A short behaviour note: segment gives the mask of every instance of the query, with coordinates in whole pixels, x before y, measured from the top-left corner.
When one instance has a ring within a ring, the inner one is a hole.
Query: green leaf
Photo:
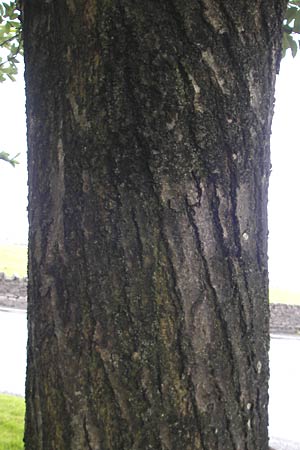
[[[13,157],[10,157],[8,153],[3,151],[1,152],[0,153],[0,160],[3,160],[9,163],[14,167],[20,163],[15,159],[21,154],[19,153]]]
[[[292,39],[290,49],[291,47],[292,56],[295,57],[297,53],[298,48],[297,43],[294,39]]]
[[[296,7],[288,7],[286,11],[285,18],[287,20],[287,24],[288,24],[295,19],[296,15],[298,11],[298,8]]]
[[[292,55],[294,57],[295,57],[297,53],[298,47],[297,43],[291,35],[285,32],[283,33],[282,52],[282,56],[284,57],[288,49],[291,49]]]
[[[298,33],[300,33],[300,10],[298,10],[297,15],[296,15],[294,24],[293,28],[293,32]]]
[[[10,73],[7,74],[7,75],[10,80],[12,81],[16,81],[16,78]]]
[[[282,49],[282,56],[283,58],[286,54],[287,49],[289,48],[289,44],[287,38],[288,34],[285,32],[283,32]]]
[[[7,23],[9,23],[11,27],[17,28],[19,26],[19,22],[17,21],[11,20]]]

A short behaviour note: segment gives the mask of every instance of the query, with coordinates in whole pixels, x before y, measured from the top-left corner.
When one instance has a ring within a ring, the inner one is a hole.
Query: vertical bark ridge
[[[235,355],[236,353],[231,344],[231,334],[228,327],[229,323],[224,316],[222,309],[222,301],[219,297],[212,283],[210,275],[211,271],[205,257],[201,242],[202,240],[197,225],[193,219],[191,211],[188,211],[187,214],[190,222],[195,234],[197,248],[203,261],[205,269],[205,278],[208,284],[208,288],[212,293],[211,297],[213,300],[215,311],[217,319],[220,323],[221,331],[222,335],[220,339],[222,341],[227,342],[226,353],[229,355],[223,358],[229,362],[231,375],[235,387],[233,389],[235,401],[238,403],[240,402],[241,388],[239,384],[239,380],[235,378],[236,369],[238,366],[237,362],[238,360]],[[210,209],[214,214],[214,218],[218,221],[216,211],[214,205]],[[224,243],[222,238],[219,235],[218,240],[222,248]],[[235,445],[233,436],[231,436],[232,445]],[[220,231],[218,223],[215,229]],[[222,392],[222,388],[218,387],[218,391]],[[211,377],[217,379],[213,373]],[[225,412],[225,414],[229,424],[228,416]],[[224,394],[224,392],[219,396],[220,399]],[[226,255],[226,251],[222,253]],[[220,344],[216,341],[216,345]]]
[[[276,66],[280,49],[280,30],[283,2],[273,0],[270,8],[258,2],[223,3],[196,0],[159,2],[119,0],[64,0],[57,4],[32,0],[24,6],[30,192],[29,329],[25,450],[183,450],[267,450],[267,318],[266,191],[269,168],[268,142]]]

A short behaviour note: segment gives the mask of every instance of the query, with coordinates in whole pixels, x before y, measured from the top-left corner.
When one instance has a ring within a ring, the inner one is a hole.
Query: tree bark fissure
[[[275,76],[280,56],[281,24],[285,1],[262,2],[190,0],[147,1],[141,0],[63,0],[59,2],[32,0],[24,4],[24,34],[29,160],[29,218],[28,367],[27,372],[25,450],[267,450],[268,354],[267,193],[269,170],[269,139],[273,107]]]
[[[225,319],[216,290],[213,285],[210,274],[210,269],[205,257],[201,242],[203,242],[200,236],[199,230],[193,218],[192,208],[187,208],[188,210],[187,214],[191,225],[194,231],[196,239],[196,247],[198,250],[204,266],[205,278],[207,280],[208,288],[211,292],[211,299],[213,300],[216,318],[220,324],[222,336],[220,337],[220,341],[227,342],[228,347],[225,350],[227,355],[223,357],[229,363],[230,377],[234,384],[233,387],[233,394],[238,405],[240,402],[242,390],[238,380],[235,375],[240,372],[239,364],[245,368],[245,362],[240,358],[236,358],[237,350],[234,351],[231,342],[231,334],[228,328],[228,321]],[[218,232],[218,245],[222,248],[224,244],[223,234],[220,228],[220,223],[217,214],[215,213],[214,218],[215,225],[214,229]],[[216,380],[216,388],[219,394],[218,396],[221,402],[224,395],[224,389],[217,384],[217,380],[218,378],[214,372],[213,366],[209,365],[212,372],[212,380]],[[216,208],[214,205],[211,205],[210,210],[215,212]],[[236,448],[234,439],[231,435],[231,443]],[[227,424],[230,425],[230,421],[225,413]],[[223,254],[226,255],[227,251],[223,249]],[[227,278],[233,278],[230,270],[230,276]],[[244,424],[245,428],[246,430],[246,424]],[[228,429],[230,432],[230,427]]]

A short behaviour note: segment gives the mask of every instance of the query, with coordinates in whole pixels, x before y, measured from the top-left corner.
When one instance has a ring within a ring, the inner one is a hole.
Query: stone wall
[[[22,309],[26,309],[27,305],[27,278],[20,278],[16,276],[11,277],[7,277],[4,273],[0,273],[0,306],[4,307]]]
[[[270,311],[271,315],[270,320],[270,332],[280,334],[280,333],[289,334],[300,334],[300,306],[280,304],[270,304]]]
[[[11,277],[7,277],[4,273],[0,273],[0,307],[4,308],[27,309],[27,278],[20,278],[16,276]],[[280,304],[271,304],[270,307],[271,318],[270,325],[270,332],[278,334],[300,334],[300,306]]]

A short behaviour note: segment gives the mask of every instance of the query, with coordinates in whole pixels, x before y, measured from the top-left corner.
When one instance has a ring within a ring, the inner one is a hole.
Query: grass
[[[20,245],[0,245],[0,272],[4,272],[7,276],[11,276],[15,274],[21,277],[26,276],[27,272],[27,247]]]
[[[296,292],[277,288],[270,288],[270,302],[273,303],[280,303],[292,305],[300,305],[300,292]]]
[[[0,450],[24,450],[23,440],[24,424],[25,402],[23,398],[9,395],[0,394]]]

